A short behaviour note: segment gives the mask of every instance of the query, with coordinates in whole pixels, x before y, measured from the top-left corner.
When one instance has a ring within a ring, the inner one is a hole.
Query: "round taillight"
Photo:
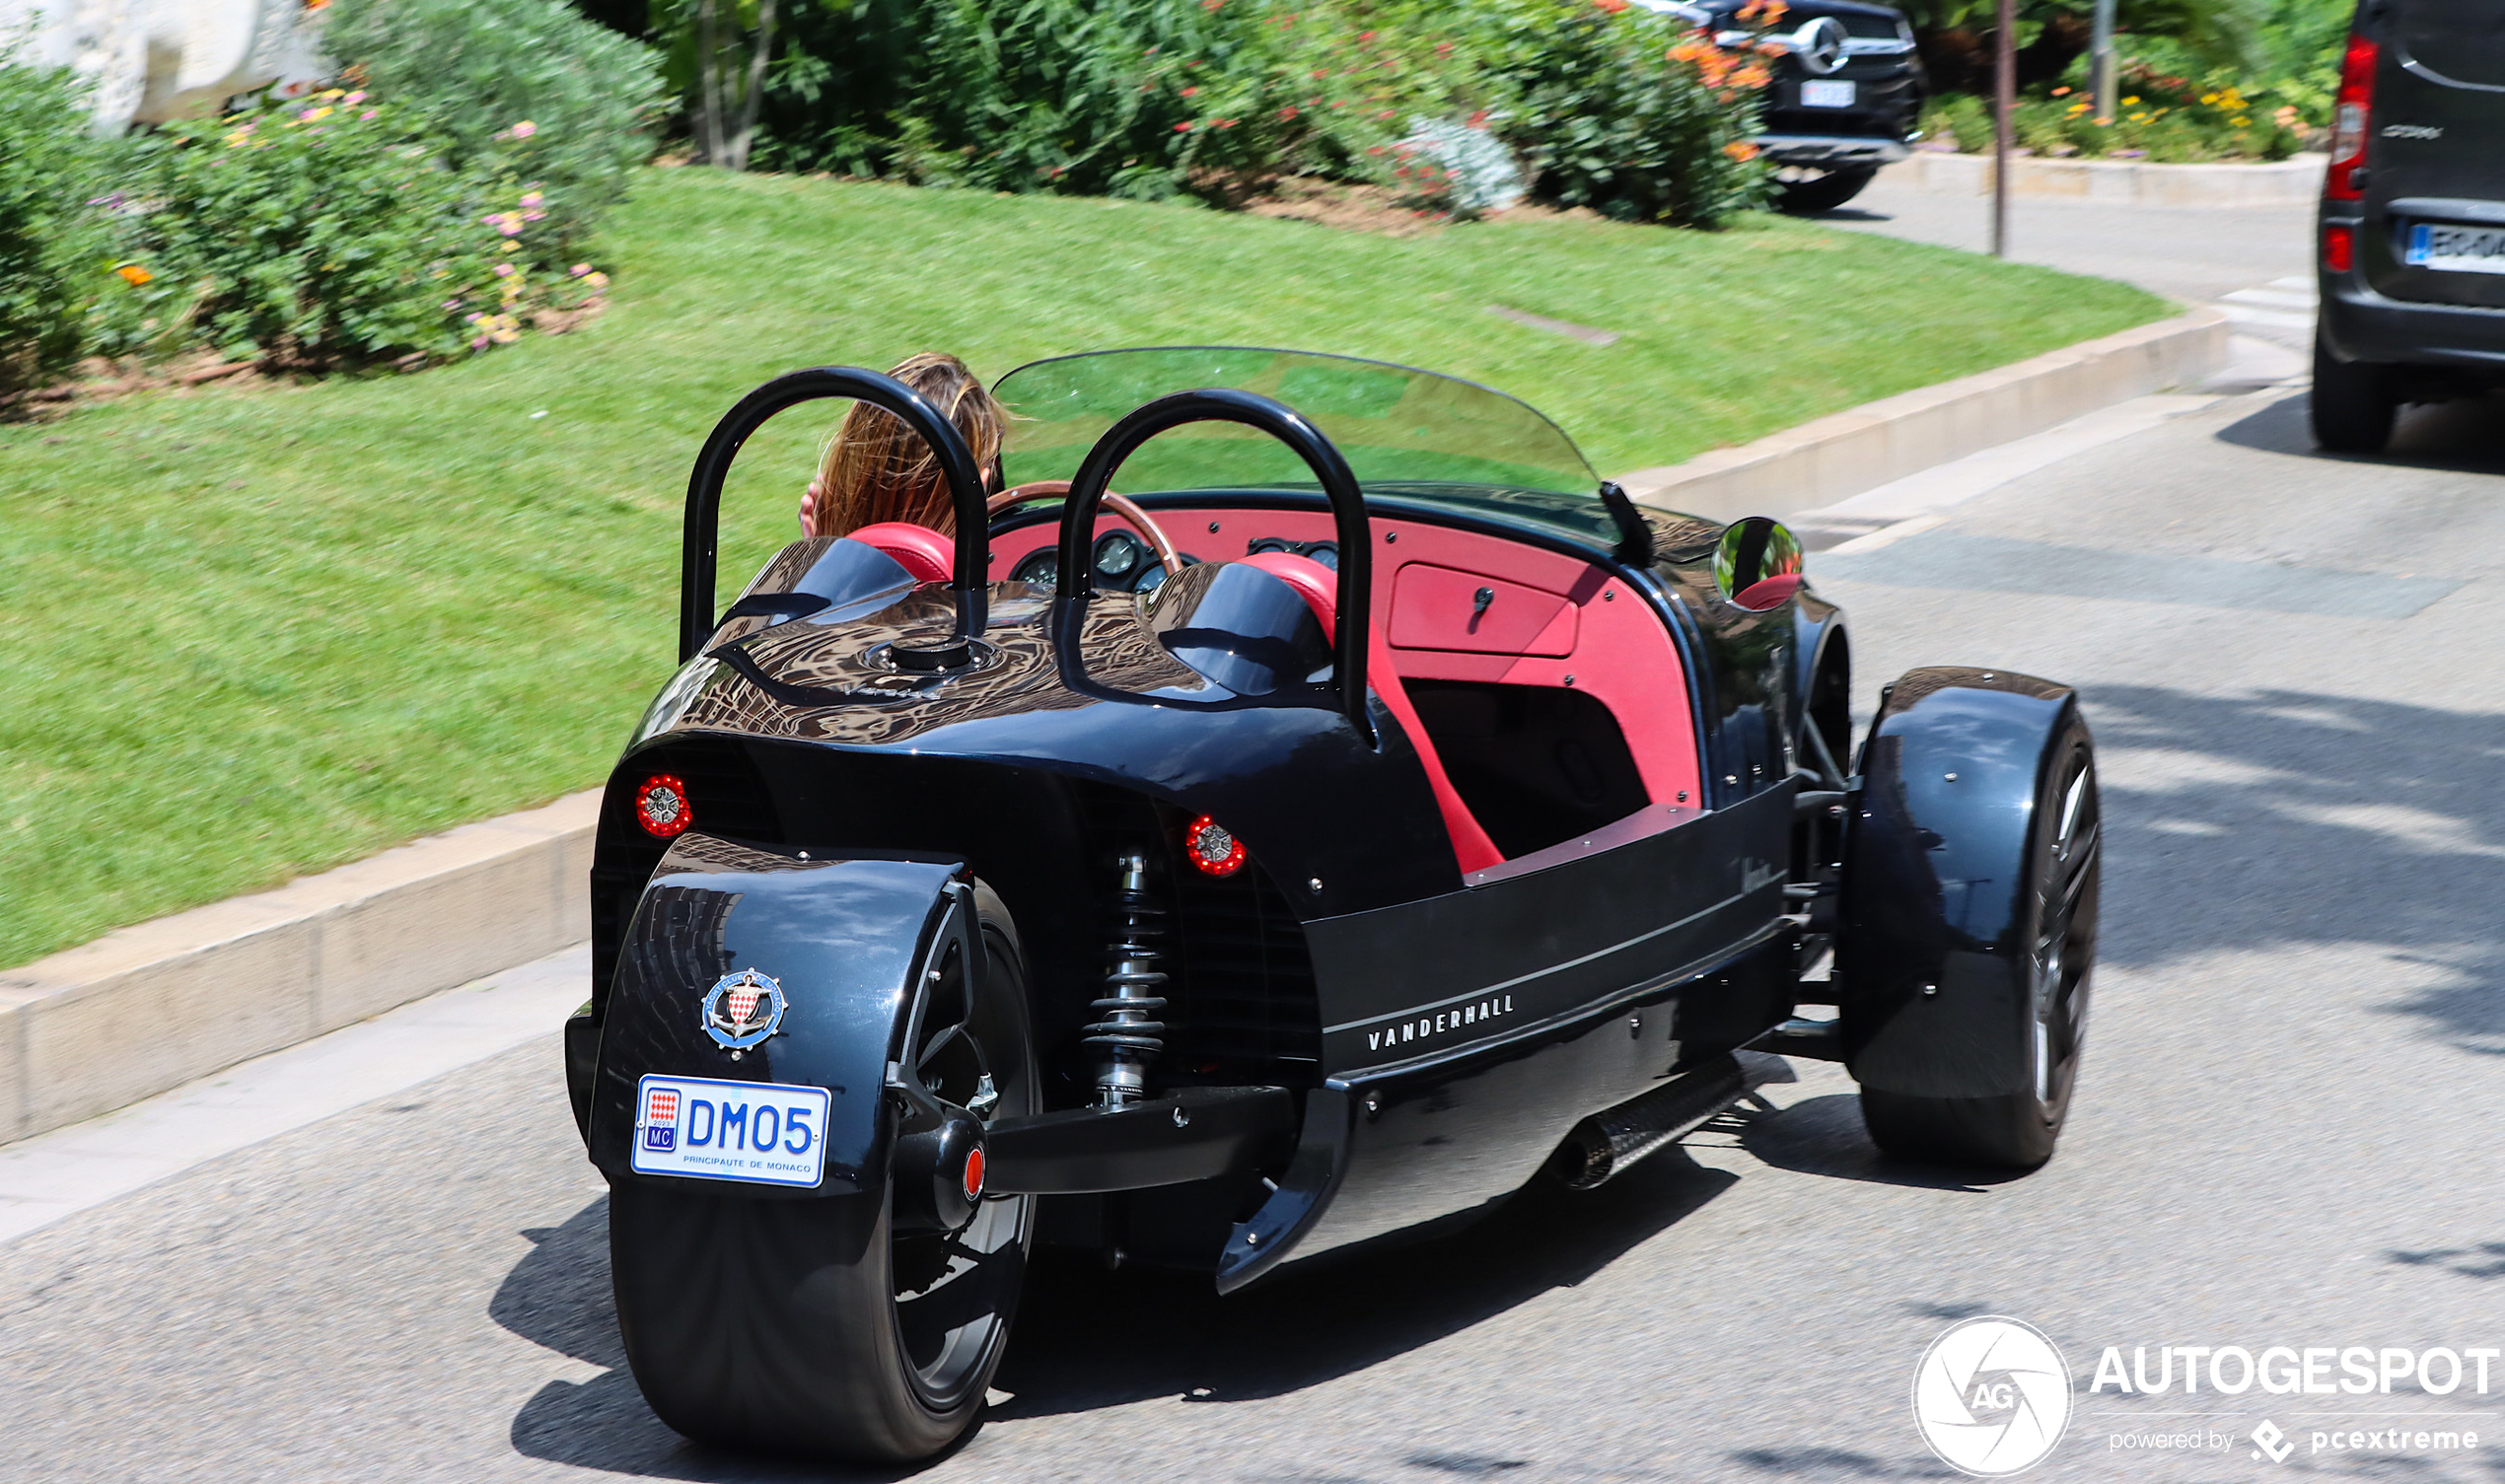
[[[674,775],[651,776],[639,788],[635,802],[637,819],[645,831],[656,838],[670,839],[685,831],[692,823],[692,812],[683,783]]]
[[[1242,866],[1246,858],[1245,848],[1237,838],[1205,813],[1191,821],[1185,832],[1185,846],[1192,863],[1201,873],[1214,877],[1229,877]]]
[[[966,1198],[970,1202],[980,1200],[984,1183],[984,1153],[978,1144],[967,1155],[963,1171],[963,1187]]]

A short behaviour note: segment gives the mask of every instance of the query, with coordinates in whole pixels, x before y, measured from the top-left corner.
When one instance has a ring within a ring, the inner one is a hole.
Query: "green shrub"
[[[73,362],[83,349],[83,325],[88,307],[109,282],[112,263],[109,219],[92,202],[108,188],[107,167],[114,151],[90,136],[87,90],[69,70],[0,64],[0,394],[45,379]]]
[[[665,98],[655,49],[578,16],[559,0],[335,0],[322,44],[360,86],[422,116],[453,170],[469,171],[484,163],[544,185],[554,203],[547,225],[563,243],[580,242],[600,212],[623,196],[630,170],[650,155],[649,128]],[[533,126],[518,138],[512,130],[526,122]]]
[[[1634,220],[1708,224],[1764,199],[1763,173],[1746,144],[1762,71],[1744,59],[1683,47],[1677,26],[1615,0],[1471,0],[1456,7],[1409,0],[861,0],[788,14],[762,106],[762,135],[753,158],[769,168],[901,176],[924,183],[1153,196],[1187,190],[1224,197],[1279,175],[1310,174],[1395,185],[1427,206],[1465,204],[1441,148],[1409,138],[1425,122],[1488,124],[1535,169],[1542,197]],[[685,0],[665,24],[674,58],[687,52]]]
[[[172,125],[148,142],[148,168],[137,186],[150,208],[134,218],[136,269],[150,276],[107,310],[107,350],[165,349],[202,340],[231,358],[263,353],[290,365],[330,366],[400,356],[448,357],[514,338],[531,308],[577,299],[607,280],[563,270],[560,204],[550,188],[517,179],[518,169],[538,164],[517,139],[490,137],[465,173],[443,162],[423,117],[369,101],[363,93],[331,91],[315,98]]]
[[[1490,45],[1500,95],[1511,101],[1495,127],[1525,155],[1535,174],[1535,193],[1557,204],[1588,207],[1616,219],[1710,227],[1766,201],[1770,178],[1749,138],[1756,132],[1756,95],[1768,76],[1763,63],[1680,32],[1663,18],[1618,0],[1479,0],[1496,25]]]

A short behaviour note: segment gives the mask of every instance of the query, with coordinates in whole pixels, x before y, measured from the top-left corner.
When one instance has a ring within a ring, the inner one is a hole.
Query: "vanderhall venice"
[[[1845,616],[1811,591],[1791,533],[1763,518],[1723,525],[1636,508],[1531,406],[1472,384],[1386,364],[1256,348],[1119,350],[1034,363],[997,385],[1019,421],[1002,468],[978,469],[952,425],[897,381],[845,367],[793,372],[752,392],[713,431],[689,482],[678,671],[645,713],[606,789],[593,881],[594,998],[566,1026],[567,1080],[591,1158],[608,1179],[616,1307],[634,1378],[669,1426],[729,1447],[884,1461],[930,1456],[972,1423],[1039,1242],[1202,1273],[1229,1294],[1321,1259],[1422,1236],[1529,1190],[1571,1221],[1576,1198],[1734,1101],[1783,1054],[1842,1061],[1880,1145],[1904,1158],[2023,1168],[2052,1154],[2080,1056],[2098,911],[2099,813],[2090,737],[2070,688],[1998,669],[1919,669],[1895,681],[1855,742]],[[717,610],[713,556],[722,481],[745,440],[777,411],[829,396],[888,408],[935,448],[954,495],[955,534],[896,523],[791,544]]]

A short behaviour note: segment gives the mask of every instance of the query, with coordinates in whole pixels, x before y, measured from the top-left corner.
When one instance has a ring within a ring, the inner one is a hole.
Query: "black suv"
[[[1753,41],[1781,48],[1763,103],[1763,133],[1754,141],[1776,165],[1780,210],[1812,213],[1838,207],[1860,191],[1883,165],[1906,158],[1926,91],[1911,30],[1899,11],[1858,0],[1791,0],[1771,30],[1748,29],[1737,15],[1747,0],[1639,0],[1647,8],[1679,17],[1709,32],[1724,46]]]
[[[2320,446],[2337,452],[2377,452],[2388,443],[2398,405],[2479,393],[2505,383],[2505,5],[2495,0],[2366,0],[2359,6],[2343,61],[2317,244],[2321,296],[2310,413]]]

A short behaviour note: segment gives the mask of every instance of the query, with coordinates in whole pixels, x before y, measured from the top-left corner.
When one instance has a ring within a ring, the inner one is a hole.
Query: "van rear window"
[[[2505,87],[2505,5],[2496,0],[2401,0],[2396,8],[2397,37],[2405,53],[2423,67],[2453,81],[2490,87]]]

